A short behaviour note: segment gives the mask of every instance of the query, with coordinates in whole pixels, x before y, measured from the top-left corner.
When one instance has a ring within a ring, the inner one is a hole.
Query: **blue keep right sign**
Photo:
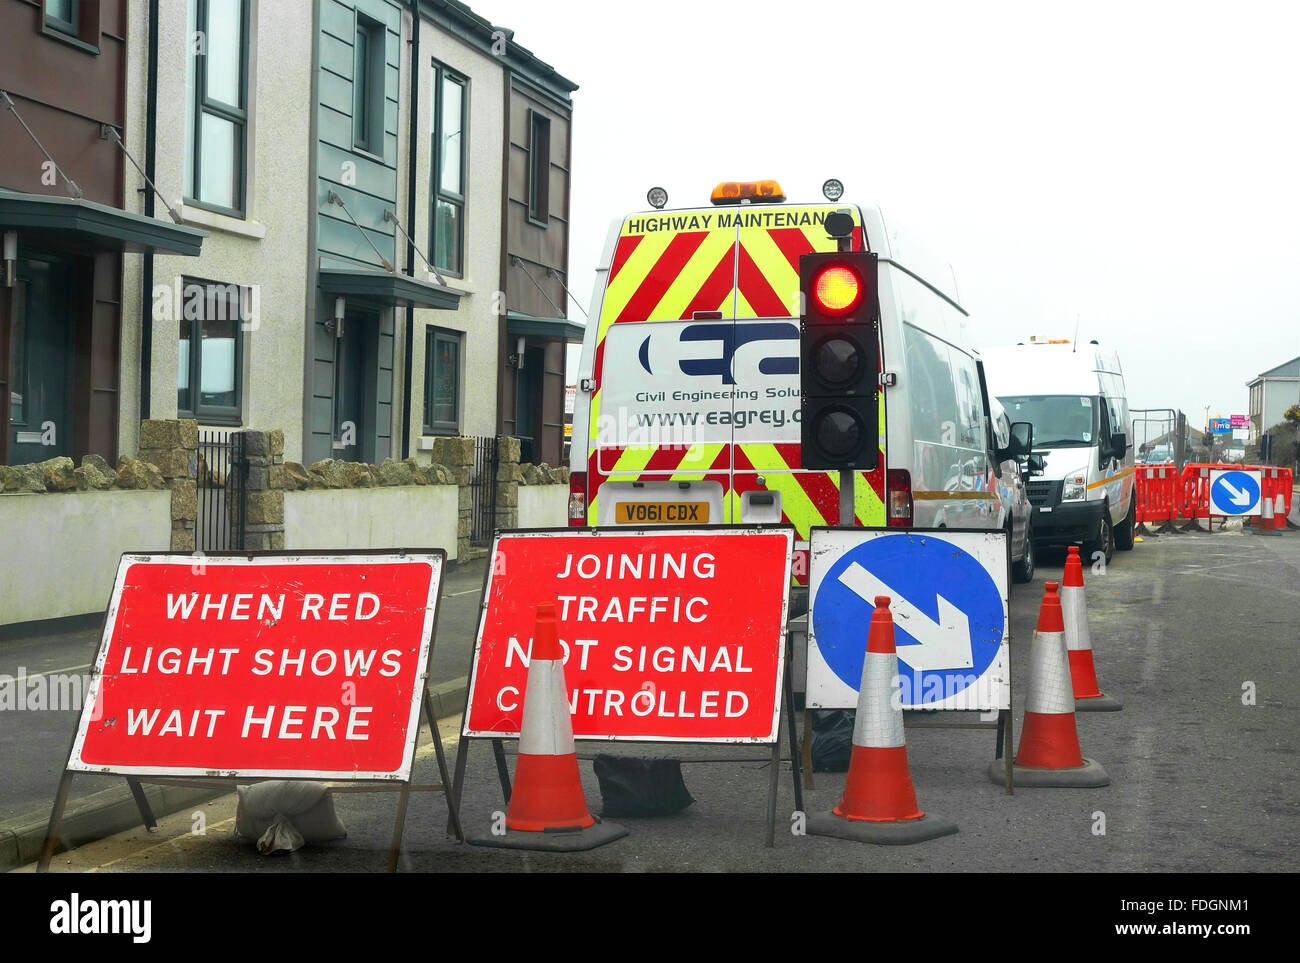
[[[1257,470],[1225,470],[1217,469],[1211,471],[1210,495],[1210,513],[1225,516],[1255,516],[1261,514],[1261,495],[1262,473]]]

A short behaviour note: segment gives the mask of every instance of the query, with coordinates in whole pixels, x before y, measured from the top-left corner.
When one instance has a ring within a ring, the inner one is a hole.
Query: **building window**
[[[385,66],[385,29],[382,24],[358,14],[354,42],[353,102],[353,135],[355,148],[379,156],[384,154]]]
[[[189,0],[187,81],[185,197],[187,202],[239,217],[244,216],[246,175],[248,42],[249,0]]]
[[[463,257],[464,253],[465,161],[466,79],[435,63],[433,73],[434,86],[431,152],[433,187],[431,194],[431,245],[434,265],[441,271],[460,277],[464,276]]]
[[[425,433],[456,434],[459,430],[459,390],[460,334],[429,328],[426,334],[424,399],[424,429]]]
[[[79,37],[80,27],[80,0],[45,0],[44,24],[48,28],[75,37]]]
[[[250,290],[239,286],[186,278],[183,284],[179,324],[178,407],[179,418],[197,418],[203,424],[226,425],[241,425],[243,352],[242,327],[249,312]]]
[[[545,226],[549,220],[550,139],[550,119],[539,112],[530,111],[529,181],[528,194],[528,204],[529,220]]]

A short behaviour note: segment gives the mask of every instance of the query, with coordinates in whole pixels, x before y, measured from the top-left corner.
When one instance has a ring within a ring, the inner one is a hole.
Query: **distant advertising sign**
[[[550,601],[556,605],[575,738],[584,739],[713,742],[770,742],[776,739],[784,659],[784,630],[794,533],[792,529],[583,530],[505,533],[496,537],[473,663],[464,732],[466,736],[515,736],[519,732],[537,604]]]
[[[1249,418],[1245,415],[1232,415],[1230,421],[1232,429],[1246,428],[1249,423]]]
[[[117,574],[93,679],[68,766],[69,770],[137,775],[264,776],[398,780],[409,779],[444,559],[443,552],[404,554],[277,555],[250,557],[124,555]]]
[[[1214,434],[1226,434],[1231,432],[1232,425],[1230,418],[1210,418],[1209,431]]]

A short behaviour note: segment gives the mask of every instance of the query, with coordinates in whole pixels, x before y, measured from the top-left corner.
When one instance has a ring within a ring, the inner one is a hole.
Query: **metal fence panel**
[[[245,435],[241,432],[224,433],[202,430],[199,434],[197,486],[198,517],[196,521],[195,544],[198,551],[237,551],[245,549],[245,530],[247,514],[247,484],[248,464],[245,449]]]

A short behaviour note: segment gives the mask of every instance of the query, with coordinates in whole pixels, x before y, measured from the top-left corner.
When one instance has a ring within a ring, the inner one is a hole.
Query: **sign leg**
[[[803,716],[802,757],[804,781],[804,788],[813,789],[812,745],[812,723],[811,710],[805,708]]]
[[[770,768],[768,800],[768,815],[765,846],[773,849],[774,843],[778,785],[779,779],[779,768],[781,760],[781,751],[779,735],[772,745],[772,759]]]
[[[73,774],[71,770],[65,770],[60,780],[45,837],[38,860],[37,872],[47,872],[53,855],[58,836],[58,830],[68,797]]]
[[[143,823],[149,831],[157,830],[157,824],[147,797],[139,780],[128,775],[127,782],[142,818]]]
[[[449,823],[459,841],[464,842],[464,835],[459,816],[458,800],[453,794],[441,738],[438,732],[437,723],[432,705],[431,697],[426,686],[423,699],[425,714],[430,723],[431,732],[434,740],[435,752],[442,791],[448,807]]]
[[[1003,710],[1005,731],[1005,744],[1008,750],[1004,753],[1005,767],[1005,775],[1006,795],[1014,795],[1014,768],[1011,748],[1014,744],[1013,730],[1014,726],[1014,720],[1011,708]]]
[[[502,739],[493,739],[492,743],[498,774],[502,789],[504,802],[508,804],[511,797],[511,781]]]
[[[409,784],[403,786],[400,792],[398,806],[390,852],[390,857],[387,869],[387,873],[393,873],[397,871],[406,814],[410,793]]]
[[[459,818],[470,740],[462,734],[458,744],[457,757],[449,802],[453,804],[456,817],[452,818],[452,806],[449,806],[449,816],[446,831],[449,835],[456,832],[456,826],[459,822]],[[463,835],[459,837],[463,840]]]
[[[792,654],[792,646],[788,645],[786,662],[785,687],[786,715],[791,762],[795,808],[798,812],[803,810],[800,755],[793,698],[791,658]],[[788,634],[787,641],[791,641]]]

